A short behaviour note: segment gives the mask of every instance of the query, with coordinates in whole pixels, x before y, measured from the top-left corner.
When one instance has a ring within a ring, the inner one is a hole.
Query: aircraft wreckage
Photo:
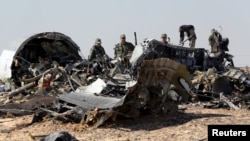
[[[131,117],[134,118],[146,113],[151,114],[166,114],[170,112],[174,112],[178,110],[178,105],[198,100],[213,101],[206,107],[227,106],[235,109],[239,109],[243,102],[246,106],[249,102],[249,88],[250,82],[247,74],[233,65],[232,55],[227,53],[228,39],[222,45],[223,51],[216,54],[211,54],[203,48],[188,48],[172,44],[164,45],[160,41],[147,39],[137,46],[129,58],[129,62],[115,61],[110,58],[105,58],[101,60],[96,60],[91,62],[81,57],[80,53],[80,49],[74,41],[69,37],[61,33],[55,32],[46,32],[34,35],[23,42],[15,54],[11,65],[12,77],[4,86],[5,91],[1,92],[1,98],[0,115],[3,116],[7,113],[17,116],[29,114],[34,114],[33,122],[41,121],[43,117],[48,116],[67,122],[81,122],[96,127],[100,126],[103,122],[109,119],[115,120],[117,116]],[[123,66],[125,71],[120,71]]]

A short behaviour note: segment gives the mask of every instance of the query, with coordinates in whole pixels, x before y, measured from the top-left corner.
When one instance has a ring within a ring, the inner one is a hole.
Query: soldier
[[[179,27],[180,37],[180,43],[183,47],[185,41],[188,40],[189,40],[189,44],[190,48],[194,48],[195,46],[195,42],[197,38],[194,30],[195,30],[194,26],[192,25],[183,25]],[[184,41],[184,34],[186,33],[188,38]]]
[[[220,48],[219,47],[222,40],[222,36],[221,35],[217,30],[213,29],[211,30],[211,34],[208,39],[209,43],[209,44],[211,47],[211,53],[215,53],[219,52]]]
[[[132,53],[135,47],[132,43],[126,41],[126,37],[125,34],[121,34],[120,37],[120,43],[116,44],[114,50],[115,59],[122,58],[120,59],[124,59],[124,57],[131,56]]]
[[[169,44],[168,43],[167,39],[167,35],[168,34],[164,33],[162,34],[161,35],[161,42],[165,45]]]
[[[98,37],[95,41],[95,45],[91,47],[89,57],[88,55],[88,60],[91,61],[101,61],[105,58],[106,54],[104,49],[101,44],[101,39],[99,38]]]
[[[132,43],[126,41],[126,37],[125,34],[121,34],[120,37],[120,43],[116,44],[114,50],[114,57],[116,66],[112,73],[111,72],[111,76],[114,75],[114,74],[118,69],[120,73],[125,73],[128,69],[130,66],[129,60],[135,47]]]

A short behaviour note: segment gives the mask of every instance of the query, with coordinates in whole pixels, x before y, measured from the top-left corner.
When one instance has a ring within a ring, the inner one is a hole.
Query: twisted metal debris
[[[150,114],[166,114],[170,112],[174,112],[178,110],[178,105],[193,101],[196,97],[196,101],[207,101],[211,102],[209,107],[227,106],[237,110],[249,102],[249,88],[250,82],[247,75],[242,71],[234,67],[231,59],[225,58],[230,55],[224,51],[222,55],[216,56],[212,56],[208,51],[203,48],[188,48],[170,44],[165,45],[155,40],[144,40],[141,44],[137,45],[129,60],[129,64],[125,71],[120,72],[119,67],[125,65],[124,62],[115,62],[110,58],[91,62],[81,57],[79,47],[68,37],[62,33],[52,32],[45,32],[32,36],[22,43],[13,58],[13,62],[11,66],[12,76],[8,83],[9,87],[2,90],[1,95],[0,115],[3,116],[7,113],[17,116],[28,114],[35,114],[32,123],[42,121],[43,116],[49,116],[52,118],[66,122],[84,123],[85,125],[97,127],[103,124],[106,120],[110,119],[115,120],[118,116],[131,117],[135,118],[146,112]]]

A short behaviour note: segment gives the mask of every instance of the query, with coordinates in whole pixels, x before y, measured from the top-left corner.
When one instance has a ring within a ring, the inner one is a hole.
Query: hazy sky
[[[123,32],[127,37],[127,41],[134,43],[134,32],[137,32],[138,44],[144,38],[160,39],[161,33],[167,33],[173,44],[178,44],[179,38],[179,34],[178,29],[181,24],[194,24],[197,36],[196,47],[210,49],[208,42],[208,37],[212,28],[215,28],[221,32],[223,37],[228,37],[230,41],[229,46],[229,52],[234,56],[235,66],[250,66],[250,1],[248,0],[170,0],[5,0],[1,0],[0,11],[1,22],[0,31],[0,54],[3,49],[16,50],[23,41],[35,34],[43,32],[60,32],[70,37],[81,49],[83,56],[87,57],[90,49],[97,37],[101,38],[103,42],[102,44],[110,57],[114,56],[113,48],[115,44],[119,42],[119,37]]]

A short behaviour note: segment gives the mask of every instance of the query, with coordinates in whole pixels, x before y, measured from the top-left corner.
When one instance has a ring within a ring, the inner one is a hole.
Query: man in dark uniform
[[[194,48],[195,46],[195,42],[197,38],[194,30],[195,30],[194,26],[192,25],[183,25],[179,27],[180,37],[180,43],[183,47],[185,41],[184,40],[185,33],[186,33],[188,38],[185,40],[189,40],[189,44],[190,48]]]

